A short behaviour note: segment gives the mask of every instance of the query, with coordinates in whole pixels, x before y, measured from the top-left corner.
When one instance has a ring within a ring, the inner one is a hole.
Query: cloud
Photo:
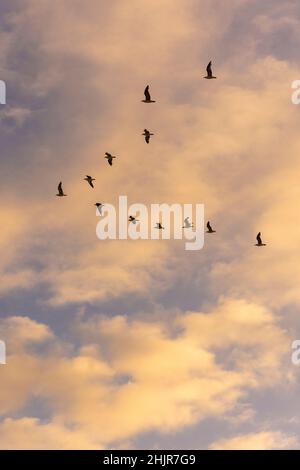
[[[160,320],[150,320],[120,316],[112,318],[106,317],[85,320],[78,318],[74,333],[82,343],[77,352],[69,343],[54,337],[46,326],[21,318],[7,319],[5,323],[7,332],[13,335],[14,331],[19,342],[51,340],[53,345],[41,355],[28,347],[20,348],[19,353],[8,348],[7,366],[1,371],[3,382],[0,392],[1,409],[7,412],[26,410],[26,404],[31,397],[43,399],[50,411],[47,426],[29,416],[23,421],[3,421],[2,427],[22,432],[24,426],[41,427],[41,436],[50,434],[49,444],[42,444],[35,431],[22,445],[28,447],[58,446],[59,438],[55,443],[53,430],[58,422],[70,440],[75,431],[73,446],[108,446],[134,439],[140,433],[153,430],[163,433],[174,432],[207,418],[230,414],[251,389],[269,387],[289,379],[282,366],[289,343],[286,333],[281,330],[271,312],[257,305],[228,299],[219,305],[216,311],[207,313],[189,312],[177,314],[171,323]],[[1,447],[11,446],[11,437],[1,439]],[[15,447],[21,446],[16,438]]]
[[[298,439],[294,436],[285,435],[285,434],[281,432],[271,431],[261,431],[261,432],[245,434],[246,435],[241,435],[228,439],[221,440],[213,444],[210,448],[213,450],[270,450],[291,449],[296,449],[299,445]]]
[[[29,342],[35,343],[36,342],[43,342],[53,337],[50,329],[47,325],[39,324],[27,317],[10,316],[12,317],[0,320],[1,331],[3,335],[9,340],[15,340],[16,345],[25,345]]]
[[[298,18],[294,2],[233,0],[229,6],[218,1],[152,1],[147,7],[139,0],[124,2],[90,0],[83,10],[81,1],[61,2],[53,8],[52,2],[31,0],[21,3],[10,1],[10,7],[1,5],[0,63],[8,88],[8,105],[2,113],[1,208],[1,312],[15,316],[0,322],[0,333],[8,343],[8,365],[2,368],[0,445],[9,448],[81,447],[96,448],[129,443],[148,432],[172,435],[210,419],[230,421],[242,410],[239,426],[262,419],[257,396],[297,381],[285,363],[296,324],[289,307],[299,308],[299,268],[297,249],[300,239],[297,220],[299,193],[299,109],[291,104],[291,82],[298,78]],[[205,239],[204,250],[195,254],[185,253],[181,244],[162,242],[100,242],[96,237],[95,201],[116,203],[120,194],[127,194],[130,202],[205,203],[205,217],[211,220],[218,233]],[[259,430],[256,437],[241,430],[237,440],[267,447],[292,434]],[[158,102],[151,109],[140,102],[146,83]],[[30,400],[39,399],[46,403],[48,421],[41,418],[38,406],[28,412]],[[23,317],[16,316],[15,295],[30,297],[31,310],[22,302]],[[211,58],[218,80],[211,82],[202,79],[206,64]],[[265,250],[258,250],[252,245],[259,230],[268,244]],[[119,155],[115,165],[109,169],[103,157],[106,150]],[[140,133],[146,125],[156,134],[147,147]],[[76,317],[77,306],[92,310],[98,317]],[[94,192],[81,179],[87,173],[97,177]],[[69,196],[60,200],[54,196],[60,179]],[[139,312],[133,313],[130,306],[139,298]],[[45,324],[54,323],[56,334]],[[67,307],[71,313],[68,319],[63,313]],[[227,435],[222,445],[232,444]]]
[[[7,292],[18,286],[24,289],[47,286],[49,303],[56,306],[71,303],[92,303],[130,293],[160,295],[160,286],[171,287],[181,275],[168,269],[182,262],[181,247],[144,243],[100,243],[95,236],[96,217],[92,206],[98,198],[106,202],[117,202],[118,193],[127,194],[131,202],[204,202],[207,217],[214,219],[221,235],[214,253],[208,240],[200,256],[205,267],[212,269],[207,278],[216,294],[246,297],[254,290],[259,295],[253,300],[259,302],[269,291],[275,305],[273,277],[258,275],[254,263],[259,262],[249,250],[257,231],[262,230],[273,247],[277,228],[264,219],[269,211],[269,220],[276,220],[274,195],[282,190],[282,173],[290,180],[297,164],[297,126],[290,123],[297,113],[290,101],[290,82],[297,76],[297,67],[270,55],[255,55],[255,40],[251,45],[251,56],[242,66],[231,56],[215,64],[219,77],[211,93],[211,84],[202,79],[200,64],[204,70],[207,58],[203,46],[221,41],[232,30],[235,14],[250,14],[243,10],[243,2],[237,1],[230,7],[211,8],[211,2],[202,2],[199,8],[193,1],[187,9],[179,2],[166,1],[162,4],[155,2],[145,11],[140,2],[121,7],[113,1],[109,6],[92,0],[79,17],[80,4],[74,1],[70,7],[63,3],[54,10],[48,2],[27,1],[24,7],[11,12],[4,17],[12,29],[3,52],[8,68],[17,63],[24,82],[17,87],[20,95],[17,109],[30,111],[30,124],[22,138],[22,158],[16,158],[21,149],[12,148],[14,181],[3,188],[3,200],[14,200],[7,215],[11,221],[23,218],[23,228],[14,247],[10,233],[2,248],[12,254],[4,261],[2,292]],[[156,107],[147,110],[139,101],[146,82],[150,82],[157,99]],[[140,135],[146,121],[155,132],[155,139],[147,148]],[[88,191],[81,180],[86,171],[97,178],[95,192]],[[113,169],[104,166],[104,152],[111,149],[119,156]],[[62,179],[69,195],[63,202],[54,197],[58,182]],[[297,300],[297,286],[293,282],[284,292],[284,302]],[[277,284],[284,283],[282,257],[279,252],[280,264],[272,268]],[[20,36],[29,51],[30,69],[20,58]],[[286,160],[279,157],[286,151],[286,140],[292,150],[293,168],[288,169]],[[288,202],[292,216],[297,196],[295,192]],[[185,276],[193,278],[196,262],[195,258]],[[49,84],[49,70],[61,70]],[[291,278],[297,279],[298,270],[295,264]],[[180,70],[179,79],[175,81],[169,78]],[[32,41],[39,42],[39,49],[30,47]],[[145,51],[156,50],[155,55],[148,54],[145,62]],[[266,261],[269,251],[260,257],[262,263]],[[257,146],[253,157],[253,135]],[[42,88],[44,98],[36,101]],[[200,33],[202,47],[191,46],[199,42]],[[32,103],[40,112],[32,113]],[[73,44],[72,37],[77,37],[77,48]],[[280,214],[286,210],[286,198]],[[221,214],[230,212],[225,221]],[[263,14],[259,8],[254,18]],[[33,131],[36,138],[27,140]],[[290,18],[289,7],[284,18]],[[167,18],[173,18],[166,28]],[[238,203],[244,201],[242,211]],[[3,165],[12,165],[11,159]]]
[[[100,450],[99,446],[91,440],[86,440],[86,435],[74,430],[68,430],[62,425],[58,423],[40,423],[38,419],[28,418],[16,419],[7,419],[0,423],[0,439],[5,442],[4,450],[12,450],[16,449],[16,442],[20,443],[17,447],[21,450],[36,450],[40,449],[63,450],[74,450],[79,449]]]

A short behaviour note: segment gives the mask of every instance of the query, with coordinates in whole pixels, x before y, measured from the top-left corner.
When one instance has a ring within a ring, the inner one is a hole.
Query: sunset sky
[[[0,107],[0,199],[0,339],[7,343],[7,364],[0,366],[0,449],[300,449],[300,369],[291,363],[291,343],[300,337],[300,176],[300,106],[291,104],[292,82],[300,78],[300,13],[298,0],[55,0],[0,0],[0,78],[7,84],[7,104]],[[181,241],[100,241],[96,236],[95,202],[117,204],[120,195],[127,195],[130,203],[204,203],[206,220],[210,220],[218,233],[206,237],[203,250],[186,252]],[[147,83],[156,102],[153,106],[140,103]],[[217,80],[203,80],[207,63],[211,60]],[[148,146],[141,136],[144,127],[156,134]],[[260,230],[267,247],[255,248],[255,236]],[[104,157],[106,150],[119,157],[110,168]],[[66,198],[55,198],[59,181],[63,181]],[[83,180],[86,173],[96,178],[94,191]]]

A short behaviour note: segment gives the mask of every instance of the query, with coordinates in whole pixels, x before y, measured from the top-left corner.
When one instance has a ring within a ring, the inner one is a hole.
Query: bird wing
[[[150,140],[150,135],[148,134],[145,135],[145,140],[148,145]]]
[[[149,92],[149,86],[147,86],[144,91],[144,94],[147,101],[150,101],[151,100],[151,96]]]
[[[210,60],[209,64],[208,64],[206,69],[207,73],[208,76],[212,76],[212,63]]]
[[[111,167],[113,163],[113,158],[111,156],[108,158],[108,162]]]
[[[58,186],[58,190],[59,194],[63,194],[62,186],[62,182],[60,182]]]
[[[259,232],[256,238],[259,245],[263,244],[262,243],[261,237],[261,233]]]
[[[207,222],[207,229],[210,230],[211,230],[211,227],[210,222]]]

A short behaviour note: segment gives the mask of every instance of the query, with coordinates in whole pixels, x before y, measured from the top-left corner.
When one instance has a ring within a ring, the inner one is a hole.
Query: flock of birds
[[[144,99],[141,101],[148,104],[151,103],[155,103],[156,101],[152,99],[150,93],[149,89],[149,85],[147,85],[144,91]],[[202,78],[209,79],[216,79],[217,77],[213,75],[212,68],[212,62],[210,61],[206,69],[207,75]],[[114,165],[113,164],[113,160],[117,157],[105,151],[105,158],[110,166]],[[147,144],[149,144],[151,136],[155,135],[148,130],[149,129],[144,129],[143,135]],[[261,247],[266,245],[262,240],[261,236],[261,232],[259,232],[256,237],[256,242],[255,246]],[[94,184],[95,178],[87,174],[84,180],[94,189]],[[68,196],[63,192],[62,182],[60,182],[58,186],[58,192],[55,196],[62,197]],[[189,221],[189,217],[184,219],[184,224],[182,228],[194,228],[193,223]],[[216,232],[212,227],[208,220],[206,227],[207,227],[207,233],[211,234]],[[102,210],[105,204],[99,203],[94,204],[98,210],[100,215],[102,216]],[[135,216],[130,215],[128,221],[131,223],[135,224],[140,221],[134,217]],[[162,230],[165,229],[160,222],[157,222],[155,228]]]

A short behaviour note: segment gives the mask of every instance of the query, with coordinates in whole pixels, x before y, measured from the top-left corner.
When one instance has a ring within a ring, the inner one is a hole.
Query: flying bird
[[[260,231],[257,235],[256,240],[257,240],[257,244],[254,246],[265,246],[267,245],[263,243],[261,237],[261,233]]]
[[[207,225],[207,232],[205,233],[215,233],[216,231],[212,229],[210,222],[208,220]]]
[[[206,70],[208,75],[203,78],[210,79],[215,79],[218,77],[213,76],[212,71],[212,62],[211,60],[207,66]]]
[[[151,96],[149,90],[149,85],[147,85],[144,91],[145,99],[141,101],[145,103],[155,103],[155,101],[151,99]]]
[[[108,161],[109,165],[112,166],[113,164],[113,159],[117,158],[115,157],[117,156],[114,156],[107,152],[105,152],[105,157]]]
[[[67,196],[68,195],[64,194],[62,187],[62,182],[60,182],[58,186],[58,194],[56,194],[56,196],[61,197]]]
[[[189,217],[188,217],[184,219],[184,226],[181,228],[192,228],[193,226],[193,222],[192,224],[189,220]]]
[[[154,227],[160,230],[164,229],[164,228],[160,222],[158,223],[156,223],[156,227]]]
[[[95,181],[95,179],[88,175],[85,175],[87,176],[83,179],[88,182],[91,187],[94,188],[93,181]]]
[[[95,205],[97,208],[100,215],[101,217],[102,215],[102,209],[104,206],[104,204],[100,203],[95,203]]]
[[[141,135],[145,136],[145,140],[148,145],[150,141],[150,137],[154,135],[154,134],[149,131],[150,130],[144,129],[144,133]]]
[[[128,221],[134,224],[136,224],[137,221],[138,223],[138,219],[137,219],[133,216],[130,215]]]

